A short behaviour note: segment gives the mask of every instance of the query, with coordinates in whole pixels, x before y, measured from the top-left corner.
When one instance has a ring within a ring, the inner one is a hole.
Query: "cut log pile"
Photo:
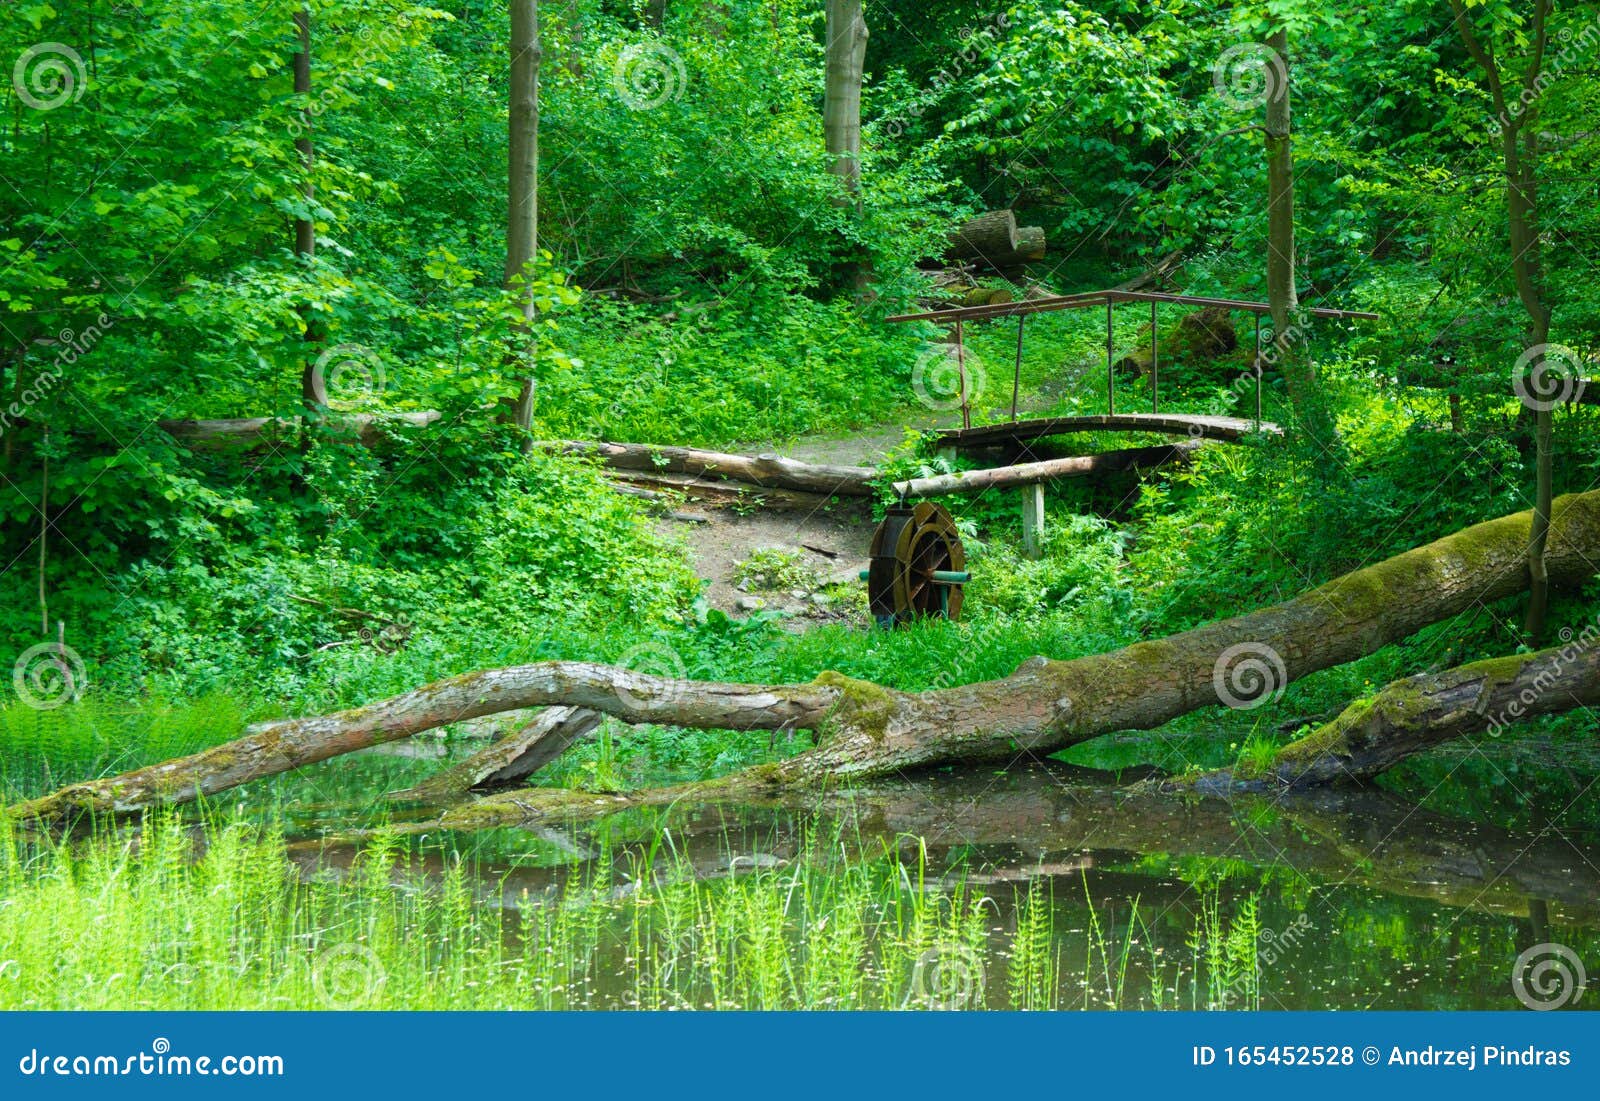
[[[1013,211],[1008,209],[986,213],[963,224],[951,234],[945,257],[946,261],[975,263],[1002,273],[1016,270],[1045,258],[1047,244],[1044,229],[1036,226],[1019,226]]]

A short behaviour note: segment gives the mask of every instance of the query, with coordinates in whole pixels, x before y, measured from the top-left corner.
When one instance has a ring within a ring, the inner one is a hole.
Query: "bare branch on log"
[[[524,780],[559,757],[574,745],[590,737],[603,720],[598,712],[569,707],[550,707],[540,712],[534,719],[502,737],[489,747],[411,789],[390,793],[389,798],[396,801],[420,802],[443,806],[464,800],[475,789],[505,786]]]

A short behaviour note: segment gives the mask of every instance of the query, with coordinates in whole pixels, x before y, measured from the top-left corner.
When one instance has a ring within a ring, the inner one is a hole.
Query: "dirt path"
[[[856,576],[866,566],[868,549],[875,526],[869,502],[838,498],[834,503],[817,509],[796,511],[767,509],[747,513],[702,501],[684,508],[707,518],[705,524],[658,520],[658,527],[687,541],[699,576],[709,581],[708,599],[712,607],[743,617],[763,607],[790,613],[797,629],[816,621],[844,620],[866,622],[864,588]],[[954,414],[917,409],[895,420],[844,432],[820,434],[778,445],[768,441],[732,446],[727,450],[750,454],[775,453],[814,463],[875,467],[904,442],[907,427],[926,429],[950,426]],[[774,589],[741,584],[739,567],[761,551],[793,562],[797,571],[812,575],[807,583]]]

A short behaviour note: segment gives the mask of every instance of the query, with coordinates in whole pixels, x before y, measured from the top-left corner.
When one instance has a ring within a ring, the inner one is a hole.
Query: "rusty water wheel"
[[[925,501],[913,507],[902,504],[891,507],[872,538],[868,576],[869,605],[879,626],[897,626],[927,615],[958,620],[962,602],[962,583],[965,579],[965,554],[955,523],[945,508]]]

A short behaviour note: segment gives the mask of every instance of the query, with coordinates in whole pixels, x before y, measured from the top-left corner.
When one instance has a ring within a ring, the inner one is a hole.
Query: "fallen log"
[[[188,800],[464,719],[533,706],[570,706],[604,712],[628,722],[716,729],[814,730],[819,744],[795,757],[707,782],[617,796],[526,789],[509,796],[507,815],[556,814],[578,807],[630,806],[727,791],[881,776],[957,760],[1012,760],[1025,753],[1041,754],[1120,730],[1156,728],[1181,715],[1230,699],[1246,666],[1268,672],[1258,690],[1273,692],[1294,679],[1356,659],[1474,607],[1526,590],[1531,513],[1524,512],[1475,526],[1333,580],[1290,601],[1117,651],[1064,661],[1035,657],[1004,679],[922,692],[899,691],[828,672],[806,685],[767,686],[691,682],[585,663],[549,662],[465,674],[383,701],[333,715],[258,724],[235,742],[115,777],[76,784],[8,811],[14,818],[57,819],[83,812],[124,812]],[[1556,500],[1546,561],[1553,584],[1582,585],[1596,573],[1591,556],[1600,542],[1600,490]]]
[[[705,480],[693,475],[656,474],[631,471],[614,471],[612,476],[617,480],[671,494],[679,494],[686,500],[717,504],[754,505],[769,509],[812,510],[830,503],[832,498],[827,495],[805,491],[753,486],[713,479]]]
[[[292,437],[300,431],[300,417],[254,417],[243,418],[159,421],[159,427],[180,442],[193,447],[223,446]],[[327,419],[331,431],[354,429],[355,436],[363,445],[371,446],[383,439],[385,429],[396,426],[426,427],[439,421],[443,415],[437,411],[427,410],[422,412],[348,415],[330,411]]]
[[[1162,787],[1217,792],[1306,787],[1366,781],[1407,758],[1455,738],[1500,728],[1537,715],[1561,713],[1600,703],[1600,636],[1535,653],[1476,662],[1440,673],[1424,674],[1393,682],[1372,699],[1355,702],[1331,722],[1279,750],[1270,764],[1256,772],[1228,769],[1165,782]]]
[[[1022,486],[1062,478],[1087,477],[1113,472],[1147,469],[1187,461],[1204,442],[1196,440],[1172,444],[1123,450],[920,478],[894,483],[893,488],[902,497],[932,497]]]
[[[765,488],[772,487],[817,493],[829,496],[874,497],[876,490],[872,483],[878,472],[872,468],[808,463],[770,454],[756,456],[722,453],[689,448],[627,443],[580,441],[541,442],[538,447],[597,459],[605,467],[618,470],[708,475]]]

